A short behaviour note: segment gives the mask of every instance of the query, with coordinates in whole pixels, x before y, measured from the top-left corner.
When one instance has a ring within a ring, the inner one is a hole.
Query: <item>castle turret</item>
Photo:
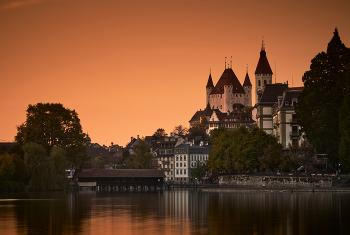
[[[210,94],[214,88],[213,82],[212,80],[211,73],[210,73],[207,84],[206,89],[206,106],[209,102],[210,104]]]
[[[252,106],[252,86],[248,73],[248,71],[247,71],[243,85],[243,86],[245,93],[244,102],[244,106]]]
[[[256,87],[256,94],[255,103],[258,103],[260,99],[262,92],[264,88],[264,85],[268,84],[272,84],[272,74],[273,74],[267,58],[265,48],[264,41],[262,41],[262,45],[261,49],[260,56],[255,73]]]

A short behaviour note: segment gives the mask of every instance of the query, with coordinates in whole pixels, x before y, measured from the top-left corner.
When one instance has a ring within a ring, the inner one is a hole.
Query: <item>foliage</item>
[[[32,189],[37,190],[67,189],[69,186],[69,181],[66,177],[66,171],[68,164],[65,151],[63,148],[56,146],[53,147],[49,157],[48,155],[47,157],[46,150],[43,146],[32,142],[25,145],[24,150],[25,154],[24,158],[30,179],[29,184]]]
[[[12,156],[7,154],[8,155],[0,155],[0,179],[10,180],[13,175],[14,175],[15,171],[15,166],[13,162]]]
[[[147,142],[143,139],[142,139],[138,145],[136,145],[134,149],[134,153],[130,155],[128,159],[126,161],[127,168],[132,169],[151,169],[152,167],[153,156],[152,154],[148,152],[149,148],[149,146]]]
[[[53,179],[56,183],[55,187],[59,189],[65,189],[69,188],[69,180],[66,175],[66,170],[69,168],[65,150],[63,148],[56,146],[54,146],[51,151],[50,158],[49,156],[49,161],[51,160],[53,163],[54,172]]]
[[[188,131],[188,138],[191,139],[195,139],[197,137],[201,137],[203,139],[208,139],[208,135],[206,133],[207,121],[206,117],[201,117],[201,119],[200,123],[196,123],[191,125],[190,129]]]
[[[348,172],[350,171],[350,118],[348,117],[350,113],[350,69],[348,69],[347,72],[347,81],[346,79],[347,84],[345,90],[345,95],[343,103],[340,109],[339,110],[339,125],[340,133],[339,156],[340,162],[342,170]]]
[[[214,172],[219,171],[227,172],[244,171],[251,171],[258,170],[261,164],[259,159],[264,159],[265,162],[275,162],[269,159],[282,153],[282,147],[274,136],[268,134],[257,127],[253,128],[251,132],[248,131],[244,125],[235,130],[218,129],[220,130],[213,134],[213,147],[209,155],[209,158],[207,162],[207,166],[209,170]],[[268,147],[270,144],[270,150]],[[274,156],[271,156],[272,152]]]
[[[78,167],[83,163],[87,155],[86,153],[85,140],[85,135],[82,131],[82,129],[78,115],[75,111],[64,108],[62,104],[46,103],[47,104],[39,103],[35,105],[29,105],[27,109],[26,120],[23,124],[17,127],[18,132],[15,138],[16,142],[15,148],[19,154],[18,146],[24,146],[29,143],[33,142],[41,145],[45,148],[46,154],[49,154],[54,146],[59,146],[64,148],[66,152],[68,161],[69,161],[71,167]]]
[[[303,166],[305,170],[305,174],[306,174],[308,173],[308,169],[312,168],[316,161],[316,159],[314,155],[314,150],[313,146],[309,144],[306,140],[303,140],[300,144],[294,145],[289,144],[289,158],[294,162],[296,167],[299,168],[297,167]]]
[[[192,167],[190,167],[191,172],[192,174],[192,178],[196,178],[200,181],[202,181],[204,176],[205,176],[206,170],[205,164],[198,160],[194,163],[196,164]]]
[[[101,156],[99,156],[95,157],[92,161],[92,165],[93,169],[105,169],[105,164],[106,166],[107,162],[105,158]]]
[[[250,115],[252,115],[252,110],[253,112],[254,107],[250,106],[246,106],[244,107],[240,110]]]
[[[25,155],[24,156],[25,163],[27,168],[30,179],[29,184],[34,190],[50,190],[54,188],[53,175],[53,163],[49,161],[46,153],[46,149],[42,146],[36,143],[31,142],[26,144],[24,148]]]
[[[340,38],[336,28],[333,37],[329,43],[327,48],[327,52],[322,52],[316,55],[311,61],[310,70],[305,72],[302,79],[304,83],[304,88],[298,97],[298,102],[295,107],[299,125],[301,126],[301,132],[305,134],[306,139],[314,146],[317,147],[317,152],[322,153],[327,153],[330,159],[334,162],[338,161],[338,151],[340,140],[339,122],[340,123],[339,109],[342,105],[344,98],[346,79],[346,70],[350,68],[350,49],[345,47]]]
[[[173,131],[173,133],[181,136],[182,135],[186,135],[188,132],[188,128],[185,127],[181,125],[178,125],[177,127],[176,125]]]
[[[130,150],[131,149],[128,148],[124,149],[124,150],[122,154],[122,157],[117,161],[117,165],[116,167],[120,169],[124,169],[127,168],[127,160],[129,159],[130,155]]]
[[[154,134],[153,133],[153,138],[155,139],[159,139],[161,137],[167,136],[167,133],[164,132],[166,131],[162,128],[158,128]]]
[[[271,171],[281,166],[282,160],[282,154],[283,146],[279,144],[273,143],[275,144],[269,143],[267,147],[265,148],[263,152],[263,156],[259,158],[261,165],[260,169],[263,170],[269,169]]]
[[[25,165],[23,160],[20,155],[16,154],[12,154],[13,162],[15,166],[15,172],[12,178],[13,181],[18,182],[27,182],[27,169]]]

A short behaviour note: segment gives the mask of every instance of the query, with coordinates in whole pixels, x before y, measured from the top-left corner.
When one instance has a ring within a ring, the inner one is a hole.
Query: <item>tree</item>
[[[305,170],[305,174],[307,174],[309,168],[312,169],[316,161],[316,159],[314,155],[314,147],[311,145],[305,140],[304,140],[299,144],[293,145],[289,144],[289,151],[290,149],[289,155],[290,159],[294,162],[297,167],[299,167],[303,166]]]
[[[254,107],[250,106],[246,106],[244,107],[240,110],[250,115],[252,115],[252,110],[253,112]]]
[[[350,121],[349,117],[350,111],[350,69],[348,69],[347,72],[347,78],[346,82],[347,82],[345,90],[345,95],[343,103],[340,109],[339,110],[339,122],[340,136],[339,153],[339,157],[342,170],[348,172],[350,171]]]
[[[98,156],[92,160],[92,165],[93,169],[105,169],[105,164],[106,166],[107,162],[105,158],[101,156]]]
[[[145,139],[141,139],[139,144],[135,146],[134,151],[134,153],[130,155],[128,159],[126,160],[127,164],[127,168],[132,169],[151,169],[152,167],[153,156],[152,154],[148,152],[149,148],[149,146]]]
[[[53,162],[50,162],[46,154],[46,150],[43,146],[33,142],[25,144],[24,149],[25,154],[24,157],[25,163],[27,168],[30,179],[29,184],[33,189],[38,190],[49,190],[54,189],[53,174],[54,176]]]
[[[278,143],[277,139],[273,136],[268,134],[264,131],[257,127],[253,128],[250,133],[245,126],[242,126],[235,130],[218,129],[218,131],[213,134],[213,147],[209,155],[207,166],[210,171],[214,172],[219,171],[228,172],[254,171],[259,169],[261,165],[261,161],[258,159],[262,159],[263,163],[271,162],[275,162],[274,159],[282,153],[282,145]],[[280,165],[280,162],[275,164]]]
[[[338,162],[338,152],[340,140],[339,121],[339,110],[343,103],[345,91],[346,78],[346,71],[350,66],[350,49],[345,47],[340,38],[336,28],[333,37],[329,43],[327,48],[327,52],[322,52],[315,56],[311,61],[310,70],[305,72],[302,79],[304,83],[304,88],[298,97],[298,102],[295,107],[298,123],[301,127],[301,131],[305,136],[309,143],[316,147],[318,152],[327,154],[333,162]]]
[[[2,179],[9,180],[14,175],[15,171],[15,166],[13,162],[12,156],[8,154],[6,155],[0,155],[0,180]]]
[[[176,125],[173,131],[173,133],[181,136],[182,135],[186,135],[188,132],[188,128],[185,127],[181,125],[178,125],[177,127]]]
[[[25,165],[23,160],[20,155],[14,153],[13,155],[12,153],[13,162],[15,166],[15,170],[14,174],[12,178],[13,181],[18,182],[25,182],[28,180],[27,173],[27,169]]]
[[[158,139],[161,137],[167,136],[167,133],[164,132],[166,131],[162,128],[158,128],[154,134],[153,133],[153,138]]]
[[[51,161],[53,164],[54,171],[53,180],[56,183],[55,186],[58,189],[65,189],[69,188],[69,180],[66,175],[66,171],[68,168],[68,162],[66,158],[66,152],[62,147],[54,146],[51,151],[49,159],[49,163]]]
[[[206,171],[205,164],[200,161],[197,160],[195,163],[196,164],[192,167],[190,167],[190,168],[192,175],[193,178],[197,178],[200,181],[202,181],[204,176],[205,176]]]
[[[206,117],[201,117],[201,119],[200,123],[198,123],[192,124],[192,125],[188,131],[188,138],[191,139],[195,139],[197,137],[202,137],[202,139],[208,139],[208,136],[206,132],[207,122],[207,121]]]
[[[86,158],[85,135],[82,131],[82,129],[78,115],[75,111],[64,108],[62,104],[46,103],[47,104],[39,103],[35,105],[29,105],[27,109],[26,120],[24,123],[17,127],[18,132],[15,138],[17,145],[22,147],[31,142],[33,142],[43,146],[46,150],[46,154],[49,155],[53,147],[56,146],[62,147],[66,151],[67,157],[70,167],[78,167],[83,163]]]
[[[282,160],[282,156],[283,146],[280,144],[275,144],[269,143],[267,147],[264,150],[263,156],[259,158],[260,163],[261,165],[260,169],[263,170],[269,169],[271,171],[281,166]]]

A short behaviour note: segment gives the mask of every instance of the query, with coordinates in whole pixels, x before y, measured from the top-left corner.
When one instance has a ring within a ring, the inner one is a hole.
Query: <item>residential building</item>
[[[200,163],[205,165],[209,155],[209,148],[192,144],[193,143],[183,143],[174,148],[175,166],[175,183],[187,183],[191,181],[191,167],[194,167],[198,160]]]
[[[297,122],[296,114],[294,108],[297,101],[298,96],[302,90],[285,90],[282,96],[278,96],[278,100],[273,107],[273,111],[272,115],[273,121],[273,134],[277,137],[279,141],[284,147],[284,148],[288,148],[288,144],[298,144],[300,140],[300,134],[299,132],[300,128]]]
[[[159,139],[152,141],[151,146],[152,152],[158,164],[157,163],[158,168],[163,170],[165,174],[165,181],[173,181],[175,176],[174,175],[174,148],[178,145],[185,141],[184,137],[176,135],[171,134],[170,137],[164,136],[166,137],[160,137]]]

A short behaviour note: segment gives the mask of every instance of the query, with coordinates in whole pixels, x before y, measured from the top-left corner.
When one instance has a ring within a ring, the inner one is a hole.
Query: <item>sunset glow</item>
[[[112,142],[124,146],[129,142],[131,137],[152,135],[158,128],[164,128],[168,134],[178,125],[188,126],[188,122],[196,111],[205,108],[205,88],[211,70],[214,86],[225,69],[225,56],[228,64],[232,62],[232,69],[242,84],[247,68],[254,89],[254,73],[259,57],[263,36],[268,60],[274,74],[273,81],[284,83],[288,81],[291,86],[302,86],[302,76],[309,68],[312,58],[321,51],[325,51],[336,26],[344,44],[350,48],[350,2],[346,0],[324,1],[281,1],[185,0],[147,0],[122,1],[116,0],[5,0],[0,3],[0,54],[1,104],[0,141],[13,141],[17,131],[15,127],[25,121],[25,111],[29,104],[44,103],[62,103],[66,108],[75,109],[79,116],[84,132],[89,134],[93,142],[108,145]]]

